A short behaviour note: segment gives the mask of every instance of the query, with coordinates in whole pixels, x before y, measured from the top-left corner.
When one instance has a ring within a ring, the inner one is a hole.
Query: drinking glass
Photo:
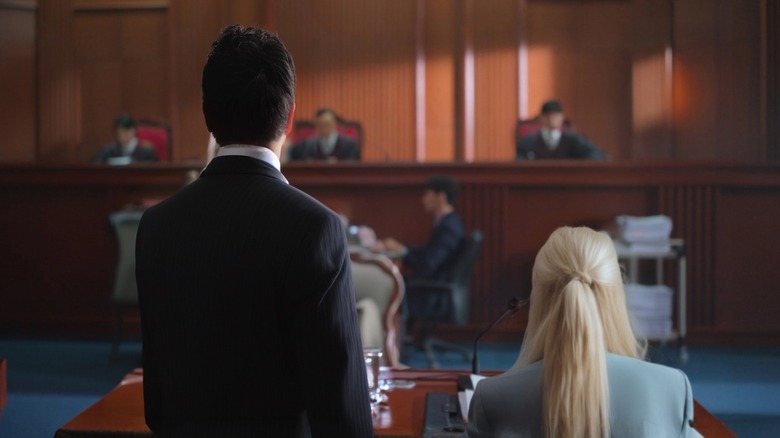
[[[383,353],[380,349],[368,348],[364,350],[364,358],[366,367],[367,381],[369,390],[369,394],[372,404],[379,403],[384,400],[380,386],[380,366]]]

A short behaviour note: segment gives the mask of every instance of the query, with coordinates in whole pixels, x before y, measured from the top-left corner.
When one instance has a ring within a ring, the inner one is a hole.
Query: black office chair
[[[417,337],[417,343],[426,353],[431,368],[439,368],[434,350],[448,350],[462,353],[467,362],[471,360],[471,350],[467,347],[438,339],[434,337],[435,327],[440,323],[464,324],[468,322],[470,310],[470,284],[475,264],[481,252],[483,241],[482,231],[474,230],[471,235],[465,239],[453,264],[448,281],[441,282],[425,281],[417,281],[408,283],[406,288],[408,297],[418,294],[436,294],[433,298],[437,303],[440,311],[428,316],[424,319],[420,318],[422,327]]]

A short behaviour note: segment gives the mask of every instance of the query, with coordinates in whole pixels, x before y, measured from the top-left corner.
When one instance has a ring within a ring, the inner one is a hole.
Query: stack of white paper
[[[627,305],[632,324],[637,335],[650,339],[668,339],[672,333],[672,301],[673,293],[672,289],[664,285],[655,285],[651,286],[635,284],[625,285]]]
[[[473,389],[466,389],[463,391],[458,391],[458,399],[463,420],[466,424],[468,420],[468,414],[471,401],[474,391]],[[476,388],[479,381],[480,381],[486,377],[484,376],[472,374],[470,377],[472,388]]]
[[[672,221],[670,217],[662,215],[639,217],[623,215],[616,218],[616,222],[618,226],[619,238],[626,243],[627,249],[632,252],[641,253],[664,253],[670,251],[671,247],[669,241],[672,229]]]

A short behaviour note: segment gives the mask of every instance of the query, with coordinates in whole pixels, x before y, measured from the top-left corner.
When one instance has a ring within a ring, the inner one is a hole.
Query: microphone
[[[529,299],[521,300],[516,297],[512,297],[507,304],[507,309],[497,318],[491,322],[487,328],[480,332],[474,342],[473,351],[472,370],[472,374],[479,375],[478,355],[477,357],[478,349],[478,343],[482,336],[492,329],[495,325],[506,317],[514,313],[523,306],[528,303]]]

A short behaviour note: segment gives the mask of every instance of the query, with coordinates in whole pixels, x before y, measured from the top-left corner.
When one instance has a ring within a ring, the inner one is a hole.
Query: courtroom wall
[[[544,99],[559,97],[576,128],[618,160],[731,160],[761,163],[778,157],[777,89],[778,7],[769,0],[621,0],[556,1],[552,0],[418,0],[414,1],[308,0],[58,0],[22,1],[0,0],[1,41],[0,66],[12,81],[3,81],[0,118],[8,146],[0,155],[2,162],[82,162],[111,138],[111,121],[120,111],[168,122],[173,128],[173,158],[178,161],[203,160],[208,136],[200,110],[200,73],[210,45],[222,26],[233,23],[261,25],[278,32],[292,52],[298,68],[297,117],[309,119],[318,107],[330,106],[345,117],[364,123],[366,161],[507,161],[513,158],[513,126],[518,117],[534,116]]]
[[[18,2],[0,1],[0,79],[0,130],[3,140],[3,146],[0,150],[0,162],[34,162],[36,158],[36,121],[35,50],[35,2]]]

